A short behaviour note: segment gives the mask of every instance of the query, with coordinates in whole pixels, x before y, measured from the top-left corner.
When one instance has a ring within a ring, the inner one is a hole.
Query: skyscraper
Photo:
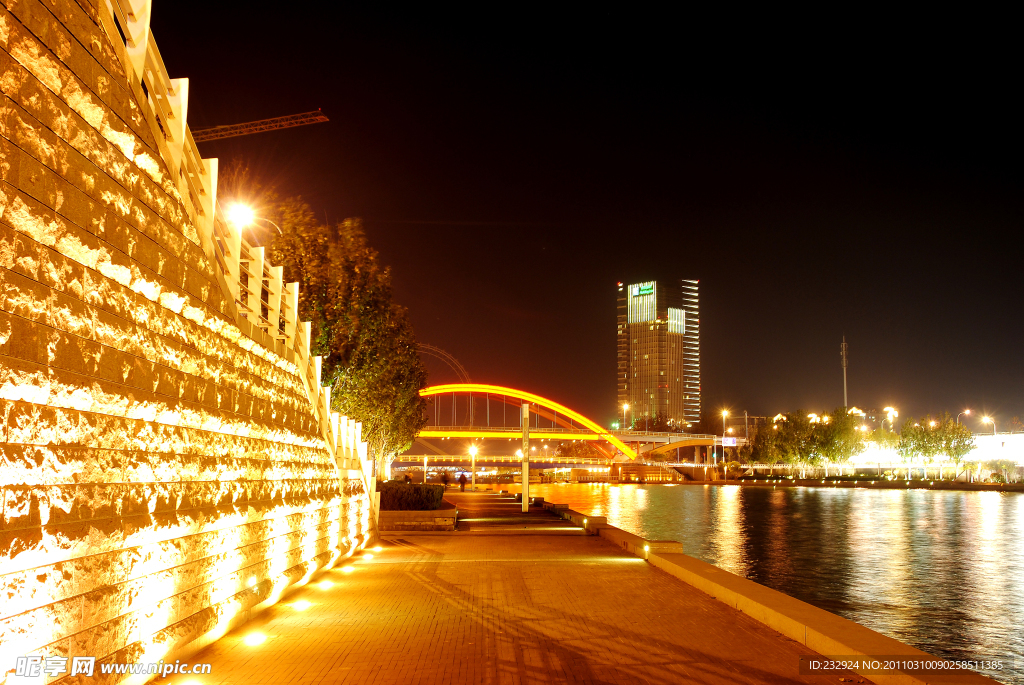
[[[677,281],[651,281],[634,284],[617,283],[617,411],[621,417],[623,404],[629,404],[625,419],[628,427],[631,421],[637,428],[662,412],[673,425],[685,427],[700,420],[700,373],[698,280],[681,280]]]

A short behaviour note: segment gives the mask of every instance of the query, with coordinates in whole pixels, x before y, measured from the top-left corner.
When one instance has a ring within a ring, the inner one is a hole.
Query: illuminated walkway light
[[[244,639],[244,643],[249,646],[257,646],[265,642],[267,638],[265,634],[259,631],[247,634]]]

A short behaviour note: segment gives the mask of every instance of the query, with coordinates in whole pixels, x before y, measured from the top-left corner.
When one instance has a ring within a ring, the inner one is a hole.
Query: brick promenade
[[[396,533],[382,541],[383,550],[370,560],[355,559],[350,574],[337,567],[192,658],[193,662],[212,662],[212,675],[168,678],[170,683],[552,683],[838,683],[843,675],[799,676],[798,658],[805,648],[595,536],[587,536],[542,510],[523,516],[516,502],[489,494],[454,494],[463,521],[457,533]],[[262,644],[246,645],[246,636],[265,634]],[[866,682],[863,677],[845,674],[850,683]]]

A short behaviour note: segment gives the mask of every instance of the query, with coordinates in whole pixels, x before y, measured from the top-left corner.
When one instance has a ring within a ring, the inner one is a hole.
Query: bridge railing
[[[411,464],[422,463],[425,457],[429,465],[439,463],[471,463],[471,457],[467,455],[403,455],[395,458],[394,463]],[[565,458],[550,454],[546,456],[542,454],[531,454],[530,465],[545,463],[563,463],[582,464],[598,466],[606,466],[611,462],[606,458]],[[496,462],[517,465],[522,463],[521,458],[514,455],[507,455],[491,456],[478,454],[475,461],[479,464]]]
[[[521,426],[500,426],[478,425],[446,426],[429,424],[423,428],[426,430],[455,432],[462,431],[479,431],[481,430],[507,432],[511,434],[520,434],[522,430]],[[566,428],[558,426],[554,427],[540,427],[530,426],[530,433],[541,432],[551,432],[592,435],[595,432],[589,429]]]
[[[670,432],[647,431],[627,430],[610,430],[609,432],[618,436],[624,439],[628,436],[657,437],[665,437],[682,439],[713,439],[720,436],[709,434],[697,434]]]

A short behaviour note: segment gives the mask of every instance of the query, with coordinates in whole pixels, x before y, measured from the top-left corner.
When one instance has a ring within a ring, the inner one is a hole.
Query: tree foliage
[[[773,423],[759,426],[752,439],[751,458],[756,462],[772,464],[780,462],[818,465],[824,463],[846,463],[854,456],[861,453],[865,447],[864,435],[858,428],[858,420],[840,407],[829,414],[812,421],[807,413],[799,410],[785,415]]]
[[[363,435],[373,455],[379,459],[407,449],[426,422],[425,402],[418,391],[426,386],[427,377],[405,309],[393,303],[390,270],[380,265],[377,253],[370,247],[359,219],[349,219],[331,226],[318,221],[309,205],[297,197],[275,204],[274,220],[281,229],[268,246],[269,261],[284,268],[285,282],[297,281],[300,286],[299,319],[311,322],[311,354],[323,356],[322,383],[332,386],[331,408],[363,424]]]
[[[560,458],[567,459],[594,459],[603,458],[605,455],[598,450],[591,442],[583,440],[577,441],[562,442],[558,445],[555,451],[555,455]]]
[[[751,444],[751,457],[754,462],[770,464],[775,464],[783,460],[784,455],[777,423],[760,425],[755,431]]]
[[[904,461],[919,459],[930,462],[940,455],[945,456],[959,466],[963,458],[975,448],[974,435],[966,426],[957,422],[946,412],[937,417],[926,416],[918,420],[912,417],[905,422],[901,430],[897,451]]]

